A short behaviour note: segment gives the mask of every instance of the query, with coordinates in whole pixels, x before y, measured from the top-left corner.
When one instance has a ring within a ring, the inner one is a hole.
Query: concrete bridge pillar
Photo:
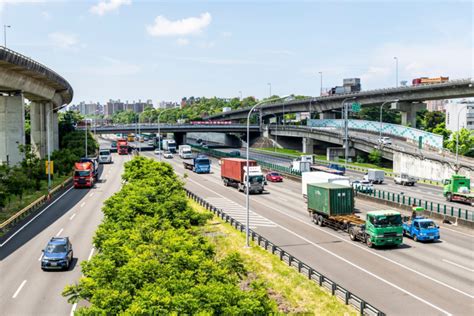
[[[53,112],[52,117],[53,138],[52,145],[52,151],[57,150],[59,150],[59,135],[58,116],[58,112]]]
[[[336,117],[336,113],[332,112],[321,112],[323,113],[319,113],[319,119],[335,119]]]
[[[314,141],[313,139],[304,137],[302,140],[302,152],[308,154],[314,154]]]
[[[13,96],[0,96],[0,163],[7,163],[10,165],[14,165],[22,161],[23,158],[19,151],[18,146],[25,144],[24,123],[24,103],[23,94]]]
[[[427,108],[425,103],[398,102],[392,104],[391,108],[397,110],[401,112],[401,115],[402,125],[409,126],[415,128],[416,128],[416,113]]]
[[[59,149],[59,135],[55,138],[54,131],[58,129],[57,124],[57,113],[52,113],[53,105],[51,102],[31,102],[30,107],[31,131],[31,143],[33,149],[41,159],[47,157],[47,141],[48,137],[47,132],[48,131],[47,124],[49,122],[49,131],[50,147],[51,153],[57,146]],[[48,120],[47,116],[49,113],[49,120]]]

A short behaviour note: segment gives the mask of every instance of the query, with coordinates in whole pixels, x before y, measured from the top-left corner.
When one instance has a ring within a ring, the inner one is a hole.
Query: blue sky
[[[363,89],[395,86],[395,55],[399,61],[399,80],[409,80],[421,76],[448,76],[453,79],[471,77],[473,72],[473,5],[471,1],[202,1],[162,1],[108,0],[80,1],[0,0],[0,17],[2,24],[12,25],[7,31],[7,46],[48,66],[66,78],[75,89],[74,104],[83,101],[97,101],[104,102],[110,98],[126,100],[151,99],[156,103],[163,100],[178,100],[183,96],[229,97],[238,96],[240,90],[244,96],[267,97],[271,82],[272,94],[284,95],[288,94],[319,95],[320,85],[319,71],[323,71],[323,88],[342,84],[342,78],[360,77]]]

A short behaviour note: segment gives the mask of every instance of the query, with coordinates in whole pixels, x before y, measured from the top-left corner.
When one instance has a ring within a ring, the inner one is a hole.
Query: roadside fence
[[[330,291],[332,295],[337,297],[343,301],[346,305],[350,305],[357,309],[361,315],[367,315],[386,316],[384,313],[369,303],[322,274],[307,264],[300,260],[259,234],[249,228],[249,238],[259,246],[277,256],[289,266],[294,268],[299,272],[322,287]],[[241,223],[225,213],[225,211],[214,206],[189,190],[185,189],[186,195],[208,210],[212,212],[227,223],[231,224],[236,229],[241,232],[245,232],[245,225]]]

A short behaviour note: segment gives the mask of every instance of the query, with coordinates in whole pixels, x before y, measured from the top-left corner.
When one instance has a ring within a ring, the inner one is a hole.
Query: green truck
[[[470,204],[474,206],[474,192],[471,192],[470,187],[470,179],[461,175],[455,174],[451,176],[451,179],[445,179],[443,182],[444,187],[443,190],[443,195],[445,196],[447,201],[453,201]]]
[[[366,220],[364,220],[354,214],[354,193],[352,188],[342,185],[331,183],[319,183],[317,184],[307,184],[307,192],[308,210],[313,222],[320,226],[328,226],[334,229],[348,232],[351,240],[359,240],[367,244],[368,247],[388,245],[397,246],[403,242],[403,235],[402,218],[400,213],[392,210],[371,211],[366,213]]]

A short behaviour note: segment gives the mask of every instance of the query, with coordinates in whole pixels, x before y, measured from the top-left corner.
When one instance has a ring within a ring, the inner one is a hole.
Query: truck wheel
[[[349,236],[352,241],[356,241],[356,238],[355,233],[353,229],[350,229],[349,232]]]
[[[322,227],[324,226],[323,221],[323,217],[320,215],[319,215],[317,220],[317,224]]]
[[[366,243],[369,248],[373,248],[373,244],[371,240],[371,237],[369,236],[367,237],[366,238]]]
[[[452,200],[452,198],[451,193],[447,193],[446,198],[447,201],[451,202]]]

